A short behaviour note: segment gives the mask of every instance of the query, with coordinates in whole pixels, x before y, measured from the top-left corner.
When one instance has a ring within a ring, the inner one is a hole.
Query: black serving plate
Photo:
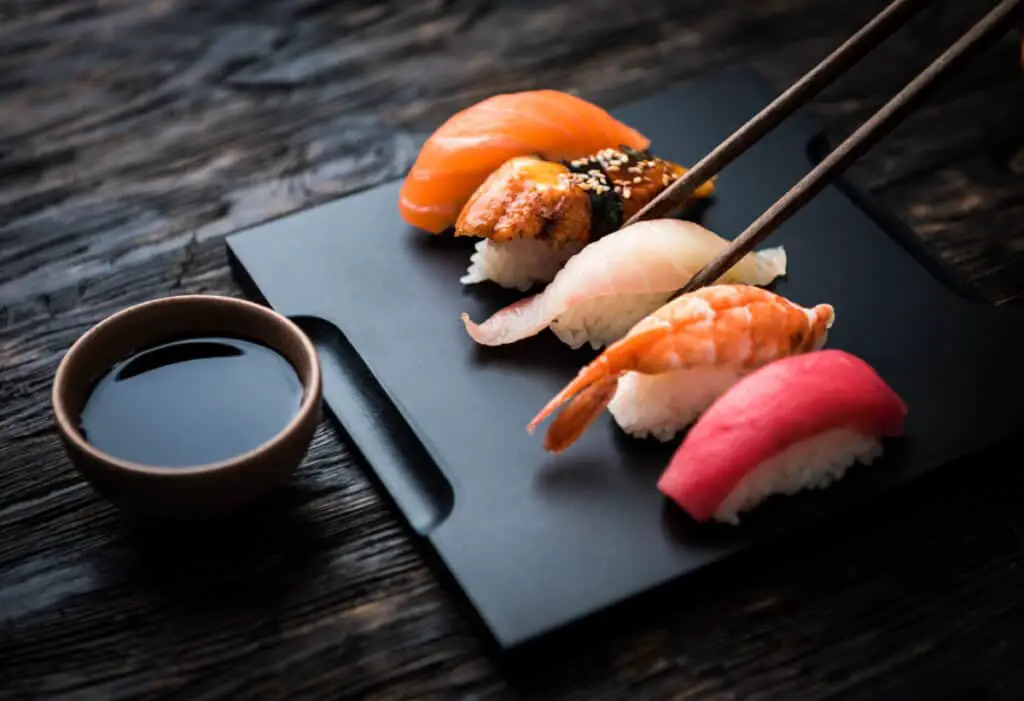
[[[498,647],[507,652],[776,537],[809,526],[813,521],[1016,434],[1022,423],[1018,402],[1024,391],[1019,359],[1024,323],[1017,312],[976,302],[891,216],[871,208],[845,183],[826,189],[777,231],[769,243],[787,247],[790,274],[773,289],[802,305],[830,302],[838,315],[828,345],[854,353],[873,365],[910,405],[906,438],[891,445],[881,463],[853,470],[842,482],[825,491],[770,500],[735,528],[696,525],[664,499],[654,485],[677,443],[657,444],[624,438],[606,413],[569,451],[553,457],[542,450],[542,435],[528,436],[524,425],[594,354],[570,350],[548,333],[509,347],[484,349],[471,343],[458,316],[465,310],[478,321],[520,296],[487,284],[465,289],[458,281],[470,257],[472,243],[410,231],[397,212],[398,180],[232,235],[227,241],[236,271],[253,295],[303,324],[322,352],[325,402],[398,509],[468,600]],[[657,155],[691,165],[776,96],[775,90],[746,70],[730,70],[676,86],[612,112],[650,137]],[[725,170],[717,182],[717,197],[701,214],[701,223],[726,238],[734,236],[811,168],[820,130],[805,114],[797,114]]]

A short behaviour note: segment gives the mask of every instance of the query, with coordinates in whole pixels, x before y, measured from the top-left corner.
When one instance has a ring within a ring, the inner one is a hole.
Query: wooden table
[[[657,85],[737,62],[751,62],[782,89],[883,6],[882,0],[667,1],[342,3],[322,0],[159,0],[0,2],[0,669],[1,698],[502,698],[518,693],[484,653],[478,637],[332,429],[324,425],[280,510],[212,533],[153,534],[122,516],[85,486],[64,457],[49,416],[50,379],[63,352],[88,327],[126,304],[186,291],[241,295],[226,266],[223,236],[233,230],[398,176],[411,164],[422,136],[452,111],[494,92],[540,86],[572,89],[608,105],[651,92]],[[547,698],[833,698],[860,692],[875,698],[1022,698],[1024,691],[1024,479],[1014,464],[981,460],[878,506],[869,522],[847,522],[689,600],[599,638],[532,676],[528,687]],[[1024,288],[1024,82],[1014,36],[971,65],[855,168],[856,177],[996,303],[1013,303]],[[846,135],[990,4],[939,2],[814,103],[834,136]]]

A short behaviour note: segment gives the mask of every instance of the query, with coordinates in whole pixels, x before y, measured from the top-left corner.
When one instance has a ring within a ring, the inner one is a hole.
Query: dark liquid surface
[[[83,410],[80,427],[87,441],[98,449],[121,459],[157,466],[190,466],[227,459],[255,448],[279,433],[299,411],[303,389],[297,373],[283,356],[264,346],[233,338],[195,338],[168,343],[139,352],[114,366],[96,385]]]

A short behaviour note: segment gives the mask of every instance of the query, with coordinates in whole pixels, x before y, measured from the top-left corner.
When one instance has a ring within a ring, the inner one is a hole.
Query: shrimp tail
[[[545,405],[537,415],[527,424],[527,431],[532,434],[538,425],[576,395],[599,383],[603,383],[610,378],[617,380],[618,376],[631,369],[645,369],[643,359],[653,345],[667,336],[668,328],[664,325],[660,324],[653,327],[637,331],[637,326],[630,334],[609,346],[601,355],[580,370],[576,377]],[[654,372],[660,372],[662,368],[656,368]]]
[[[604,377],[585,389],[572,399],[566,407],[555,419],[550,426],[546,435],[544,444],[545,450],[554,453],[559,453],[573,443],[594,421],[608,405],[614,396],[618,386],[618,375]]]
[[[532,434],[536,427],[557,410],[576,395],[586,390],[593,385],[607,378],[609,369],[606,362],[600,362],[605,359],[599,357],[596,361],[582,368],[574,379],[546,404],[527,426],[527,431]]]

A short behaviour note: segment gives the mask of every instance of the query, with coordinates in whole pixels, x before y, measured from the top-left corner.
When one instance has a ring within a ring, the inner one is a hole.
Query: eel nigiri
[[[744,285],[715,285],[690,292],[674,299],[637,323],[623,338],[610,345],[546,405],[528,424],[529,433],[558,409],[567,404],[549,426],[544,445],[547,451],[559,452],[570,446],[607,407],[619,427],[635,437],[653,436],[664,442],[692,423],[719,396],[744,375],[776,359],[819,349],[825,342],[835,317],[832,306],[824,303],[807,309],[763,288]]]
[[[513,343],[550,328],[561,341],[575,349],[587,343],[595,350],[620,338],[645,316],[661,306],[699,270],[727,248],[729,242],[696,223],[674,219],[656,219],[637,222],[595,241],[571,258],[542,292],[505,307],[480,324],[473,323],[464,312],[462,319],[469,334],[478,344],[494,346]],[[763,286],[786,274],[786,252],[781,246],[747,254],[717,281]]]
[[[840,350],[825,350],[777,360],[744,377],[714,402],[687,434],[658,482],[658,489],[699,522],[716,521],[737,525],[740,512],[750,510],[774,494],[794,494],[803,489],[824,488],[841,478],[855,462],[869,464],[882,454],[882,438],[903,435],[907,406],[894,390],[863,360]]]
[[[581,98],[555,90],[532,90],[492,96],[452,115],[426,140],[400,189],[399,212],[408,224],[431,233],[439,233],[452,226],[471,195],[495,169],[512,157],[531,154],[554,160],[579,158],[607,147],[627,146],[638,149],[648,148],[650,141],[643,134],[614,118],[603,109]]]
[[[526,291],[534,283],[548,283],[568,260],[590,242],[614,231],[687,171],[683,166],[653,156],[647,151],[606,148],[584,158],[558,163],[531,156],[514,157],[495,170],[474,193],[461,212],[455,226],[455,236],[481,237],[462,284],[473,284],[489,280],[502,286]],[[712,180],[701,186],[690,200],[709,197],[715,188]]]

